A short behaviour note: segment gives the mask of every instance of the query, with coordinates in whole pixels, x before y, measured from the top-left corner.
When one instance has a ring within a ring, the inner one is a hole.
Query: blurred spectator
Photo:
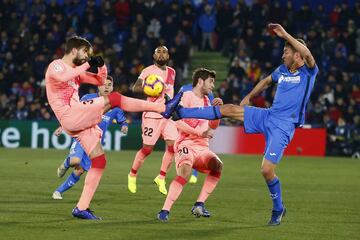
[[[335,127],[334,131],[329,133],[328,138],[329,136],[329,144],[328,149],[332,155],[345,155],[350,156],[352,153],[352,143],[353,141],[351,127],[344,119],[340,117],[337,122],[337,126]]]
[[[208,43],[211,50],[215,50],[215,37],[214,33],[216,25],[216,19],[215,14],[210,5],[206,5],[204,9],[204,13],[200,16],[199,21],[199,26],[201,30],[202,34],[202,40],[201,49],[206,51]]]

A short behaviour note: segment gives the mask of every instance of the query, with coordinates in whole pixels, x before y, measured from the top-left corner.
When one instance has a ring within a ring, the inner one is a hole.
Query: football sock
[[[117,92],[113,92],[108,95],[108,96],[110,103],[110,104],[112,108],[116,107],[120,107],[122,110],[130,112],[136,112],[149,111],[156,112],[160,113],[165,111],[166,107],[163,103],[156,103],[138,99],[127,97]]]
[[[92,167],[89,170],[86,176],[84,184],[83,190],[78,203],[77,206],[80,210],[84,210],[88,208],[98,186],[100,181],[103,174],[106,163],[105,155],[103,154],[99,156],[92,159],[91,158],[92,163]]]
[[[179,176],[177,176],[171,183],[169,189],[169,191],[162,209],[163,210],[171,211],[170,210],[175,201],[177,200],[181,193],[183,189],[183,186],[188,182],[183,177]]]
[[[165,179],[166,175],[166,172],[160,170],[158,177],[160,179]]]
[[[178,113],[179,114],[181,118],[195,118],[206,119],[210,120],[219,119],[222,117],[219,106],[212,106],[210,107],[201,107],[187,108],[181,107],[183,108],[179,108]]]
[[[65,192],[66,191],[72,187],[74,185],[80,180],[80,176],[75,175],[75,174],[73,171],[68,177],[56,190],[57,191],[61,193]]]
[[[279,180],[278,177],[275,177],[274,179],[268,182],[267,183],[273,203],[273,210],[277,211],[281,211],[283,208],[281,192],[281,185]]]
[[[70,157],[67,157],[65,161],[64,162],[64,166],[65,168],[69,168],[70,166]]]
[[[136,154],[132,167],[131,171],[130,171],[129,175],[133,177],[136,176],[137,176],[137,172],[144,162],[147,156],[152,152],[152,148],[150,147],[142,147]]]
[[[210,172],[205,179],[202,189],[199,196],[197,200],[197,202],[205,202],[211,193],[212,193],[220,179],[221,173],[222,172]]]
[[[168,146],[167,149],[164,154],[162,159],[162,163],[161,165],[159,177],[160,179],[164,179],[168,170],[171,165],[174,154],[173,146]]]

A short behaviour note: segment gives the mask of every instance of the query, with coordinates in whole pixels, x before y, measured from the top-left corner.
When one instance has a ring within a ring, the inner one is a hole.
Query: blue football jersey
[[[101,143],[103,144],[105,133],[110,125],[114,120],[122,127],[123,125],[127,125],[126,118],[124,112],[119,108],[117,107],[110,110],[105,114],[102,116],[102,120],[98,125],[101,129],[103,132]],[[94,94],[87,94],[82,97],[81,100],[82,101],[90,100],[100,96],[96,93],[92,93]]]
[[[314,68],[308,68],[305,64],[302,67],[298,68],[296,72],[291,73],[286,66],[282,63],[271,75],[272,81],[277,83],[277,88],[273,103],[269,110],[272,117],[283,120],[290,121],[294,123],[298,126],[304,124],[305,120],[305,110],[312,90],[314,86],[316,76],[319,70],[316,64]]]

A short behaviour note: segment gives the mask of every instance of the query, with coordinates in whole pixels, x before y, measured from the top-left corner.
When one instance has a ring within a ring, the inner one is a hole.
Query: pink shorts
[[[180,143],[177,147],[176,145],[175,154],[176,171],[183,164],[187,164],[191,166],[195,169],[203,173],[209,173],[210,171],[208,164],[211,159],[215,158],[219,159],[217,155],[213,152],[206,146],[192,145],[185,143],[184,144]]]
[[[175,141],[178,135],[178,132],[175,124],[172,120],[168,119],[160,118],[162,119],[147,118],[143,117],[142,122],[142,134],[143,144],[148,145],[155,145],[161,135],[164,140],[171,140]]]
[[[101,139],[102,133],[101,129],[96,125],[102,121],[103,110],[104,108],[104,97],[99,97],[93,99],[77,103],[71,106],[62,116],[60,120],[60,123],[63,129],[71,136],[77,139],[80,143],[84,149],[87,154],[89,155]]]

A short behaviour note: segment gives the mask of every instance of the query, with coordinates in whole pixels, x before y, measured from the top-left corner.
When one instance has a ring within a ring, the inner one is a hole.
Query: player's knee
[[[76,176],[80,176],[84,173],[84,169],[81,167],[79,166],[75,168],[74,171],[74,172]]]
[[[221,172],[219,171],[212,171],[208,174],[211,176],[216,178],[220,178],[221,176]]]
[[[215,157],[215,158],[212,159],[209,163],[209,167],[211,171],[216,172],[221,172],[223,168],[223,162],[219,159]]]
[[[272,179],[275,173],[274,173],[273,169],[266,166],[262,166],[261,169],[261,173],[264,177],[267,180]]]
[[[180,176],[188,181],[191,175],[192,171],[192,166],[187,162],[181,162],[178,167],[177,174],[179,176]]]
[[[217,159],[217,163],[216,167],[218,172],[221,172],[223,168],[223,162],[219,159]]]
[[[80,158],[76,157],[72,157],[70,160],[70,166],[75,166],[79,165],[81,161]]]
[[[97,168],[104,169],[106,166],[106,159],[104,154],[101,155],[91,159],[92,163],[92,168]]]
[[[141,152],[146,156],[148,156],[153,151],[153,147],[149,146],[144,146],[141,148]]]
[[[230,117],[243,121],[244,119],[244,107],[242,106],[231,104],[226,104],[221,106],[220,111],[223,117],[224,116]]]

